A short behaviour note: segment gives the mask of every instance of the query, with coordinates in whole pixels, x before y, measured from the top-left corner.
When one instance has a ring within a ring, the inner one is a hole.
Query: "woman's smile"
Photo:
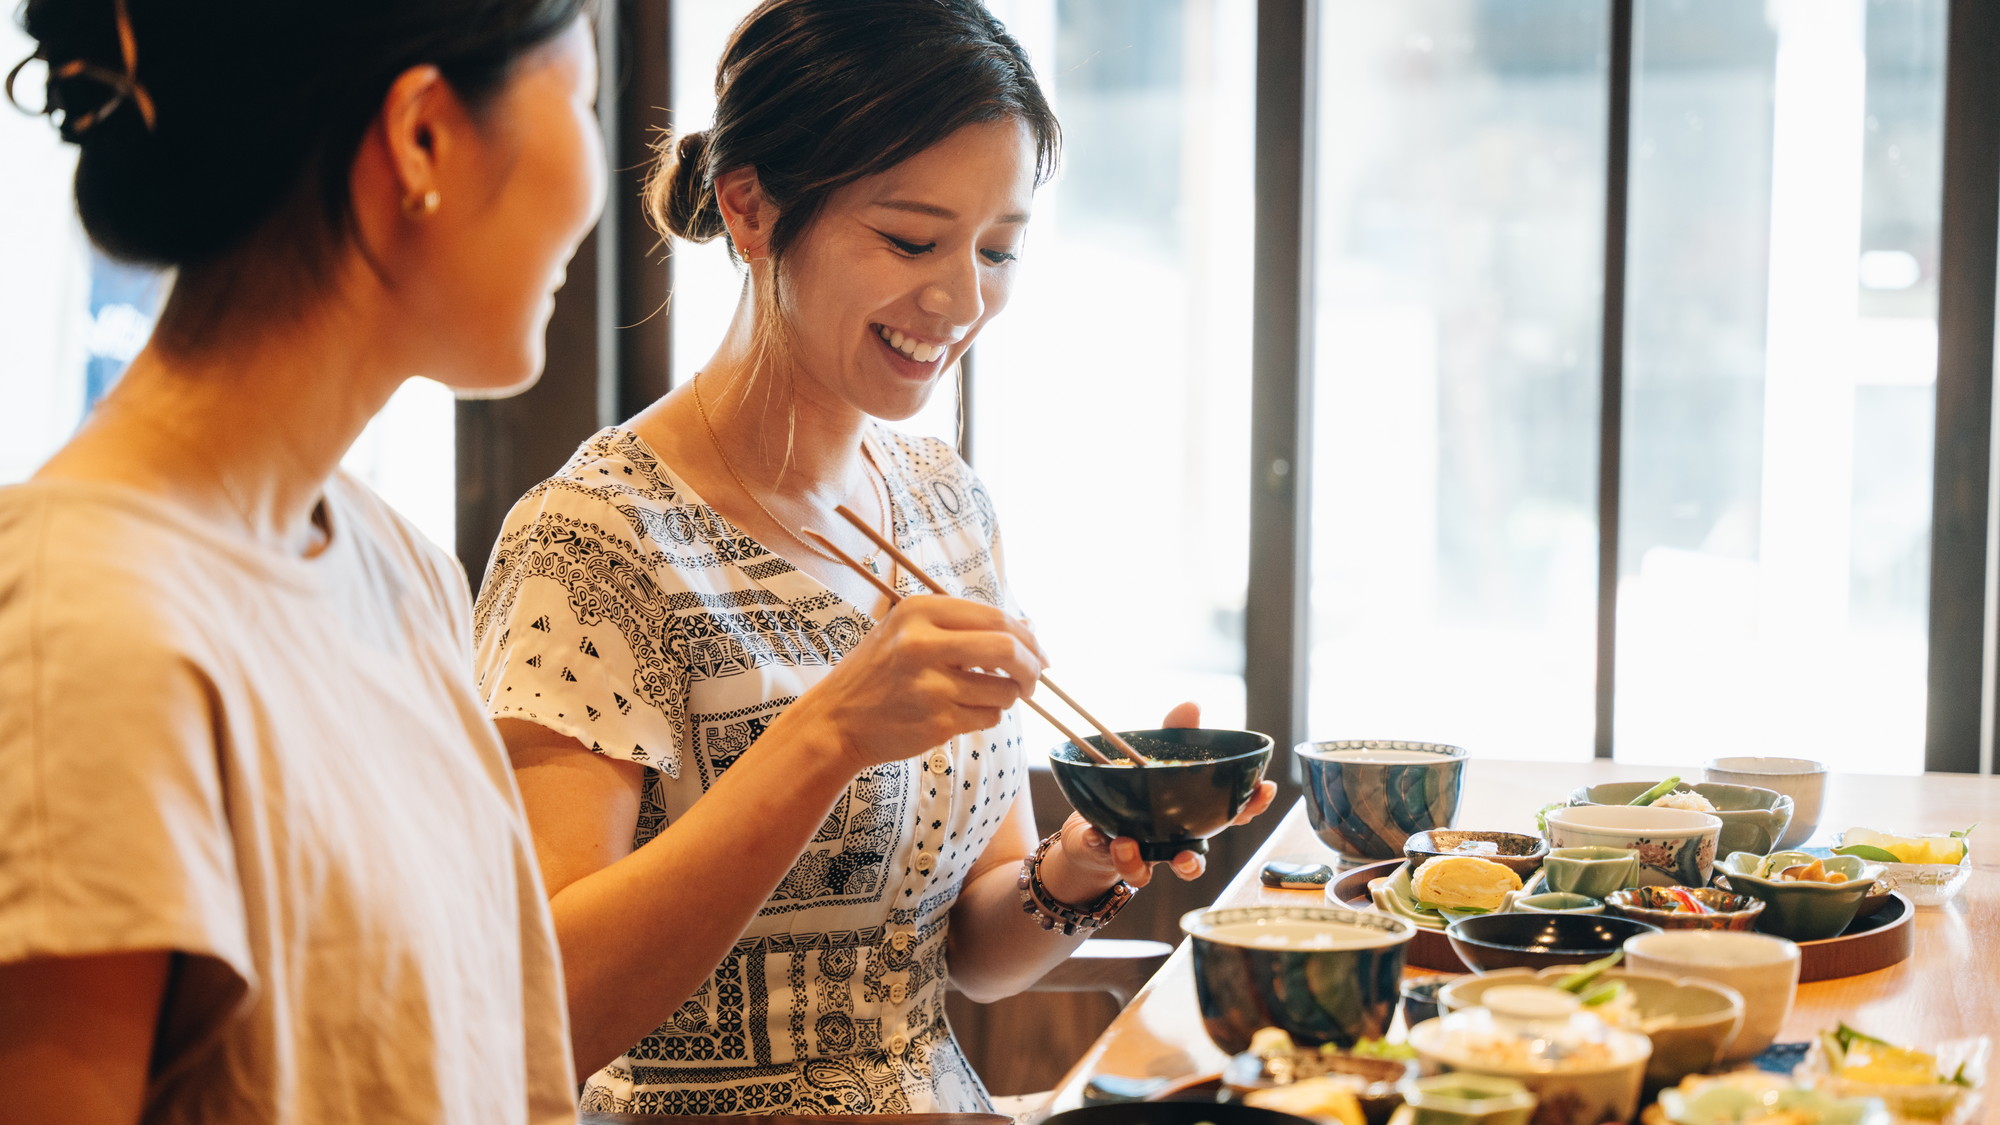
[[[941,372],[950,353],[949,343],[933,343],[881,324],[874,324],[870,333],[889,362],[892,369],[905,378],[926,383]]]

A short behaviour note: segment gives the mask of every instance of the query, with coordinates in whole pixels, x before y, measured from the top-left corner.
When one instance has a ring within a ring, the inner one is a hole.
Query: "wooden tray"
[[[1328,899],[1353,909],[1375,909],[1368,887],[1369,881],[1389,876],[1403,863],[1403,859],[1392,859],[1353,868],[1339,874],[1329,886]],[[1450,973],[1465,973],[1470,971],[1451,946],[1443,931],[1418,927],[1406,955],[1406,962],[1408,966]]]
[[[1868,918],[1858,918],[1841,934],[1828,939],[1799,943],[1801,957],[1800,982],[1804,983],[1857,975],[1883,969],[1909,959],[1914,949],[1913,905],[1904,893],[1895,890],[1886,903]]]
[[[1838,937],[1799,943],[1801,984],[1868,973],[1908,960],[1914,949],[1913,904],[1898,890],[1870,917],[1857,919]],[[1327,891],[1329,899],[1354,909],[1374,909],[1367,883],[1390,875],[1403,860],[1387,860],[1350,869],[1338,875]],[[1406,955],[1408,966],[1452,973],[1470,971],[1450,945],[1444,933],[1419,927]]]

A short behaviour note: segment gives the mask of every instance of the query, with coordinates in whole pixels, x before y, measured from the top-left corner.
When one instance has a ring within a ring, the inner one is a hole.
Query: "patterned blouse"
[[[608,755],[648,766],[635,848],[686,812],[784,709],[863,639],[872,618],[751,538],[710,508],[636,434],[614,427],[598,432],[561,471],[518,501],[506,521],[475,610],[480,686],[492,714],[530,720]],[[966,876],[1026,780],[1012,711],[997,728],[960,737],[919,757],[873,767],[859,775],[713,976],[653,1032],[586,1082],[584,1109],[688,1114],[972,1112],[991,1108],[987,1094],[952,1037],[944,1016],[947,915]],[[993,511],[986,490],[943,442],[913,439],[872,424],[865,440],[890,485],[895,542],[948,590],[988,604],[1007,605]],[[659,934],[659,956],[676,955],[672,933]],[[921,592],[903,575],[903,593]]]

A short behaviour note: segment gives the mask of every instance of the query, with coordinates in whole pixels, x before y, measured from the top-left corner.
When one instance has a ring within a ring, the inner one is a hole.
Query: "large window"
[[[1637,0],[1632,48],[1628,239],[1606,247],[1610,5],[1597,0],[1336,0],[1318,5],[1315,507],[1311,726],[1316,737],[1440,738],[1508,757],[1588,757],[1594,734],[1604,269],[1623,269],[1625,285],[1614,702],[1616,755],[1642,761],[1695,761],[1719,753],[1803,753],[1841,769],[1911,773],[1922,769],[1946,2],[1942,0]]]
[[[1844,0],[1745,5],[1719,0],[1640,3],[1634,59],[1630,249],[1616,743],[1619,756],[1659,761],[1722,753],[1808,753],[1838,769],[1912,773],[1922,768],[1943,101],[1945,0]]]
[[[1335,0],[1318,6],[1315,310],[1312,650],[1309,726],[1313,738],[1430,739],[1510,758],[1581,758],[1591,756],[1599,333],[1605,159],[1607,6],[1599,0],[1512,0],[1508,2]]]

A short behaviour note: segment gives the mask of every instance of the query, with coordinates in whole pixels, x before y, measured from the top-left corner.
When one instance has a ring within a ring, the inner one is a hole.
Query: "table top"
[[[1989,945],[2000,933],[2000,845],[1987,846],[1975,835],[1971,857],[1976,871],[1958,896],[1944,907],[1917,910],[1914,919],[1914,952],[1907,961],[1873,973],[1800,985],[1792,1012],[1781,1029],[1779,1041],[1803,1041],[1843,1020],[1887,1039],[1919,1045],[2000,1031],[2000,960]],[[1216,1073],[1226,1058],[1205,1036],[1197,1007],[1186,941],[1070,1072],[1055,1092],[1052,1109],[1081,1105],[1082,1086],[1094,1075],[1179,1076]],[[2000,777],[1934,774],[1917,776],[1830,775],[1816,845],[1829,843],[1839,831],[1857,824],[1888,831],[1942,832],[1984,821],[1996,837],[2000,830]],[[1667,773],[1697,774],[1687,767],[1650,767],[1603,761],[1560,763],[1473,761],[1468,763],[1458,824],[1467,828],[1532,830],[1534,812],[1580,785],[1622,780],[1656,780]],[[1256,873],[1267,860],[1338,862],[1310,829],[1302,803],[1291,810],[1260,851],[1217,898],[1217,905],[1316,904],[1323,893],[1263,888]],[[1984,1099],[1987,1125],[2000,1125],[2000,1093]]]

